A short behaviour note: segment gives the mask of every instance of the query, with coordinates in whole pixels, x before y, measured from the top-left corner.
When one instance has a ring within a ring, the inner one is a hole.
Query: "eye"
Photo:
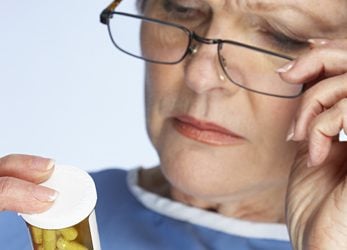
[[[307,37],[293,29],[286,23],[281,22],[275,19],[267,19],[261,16],[255,16],[251,15],[249,18],[252,29],[255,33],[258,40],[257,42],[260,42],[262,46],[270,50],[274,50],[275,52],[287,54],[293,56],[299,55],[305,50],[309,49],[309,44],[307,41]]]
[[[276,28],[268,23],[262,23],[257,29],[260,34],[261,40],[263,40],[264,44],[274,50],[283,53],[287,53],[293,55],[297,55],[309,48],[309,44],[306,38],[300,36],[287,29],[289,28]]]
[[[195,6],[194,4],[190,4],[189,1],[183,1],[167,0],[163,0],[162,2],[163,8],[166,12],[168,15],[170,19],[177,20],[189,20],[194,19],[201,18],[204,14],[199,6]]]
[[[171,13],[175,13],[179,15],[185,15],[189,14],[192,10],[191,9],[184,6],[181,6],[176,3],[174,3],[171,1],[168,0],[164,2],[164,8],[167,12]]]
[[[272,45],[276,47],[281,50],[290,52],[291,51],[296,51],[306,49],[309,45],[307,41],[298,39],[292,38],[282,33],[276,32],[272,31],[274,32],[266,32],[265,35],[269,37],[270,42],[272,42]]]

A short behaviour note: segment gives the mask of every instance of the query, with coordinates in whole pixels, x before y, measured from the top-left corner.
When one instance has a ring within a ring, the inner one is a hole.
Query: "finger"
[[[18,212],[23,213],[37,213],[42,212],[49,208],[53,203],[57,196],[57,192],[49,188],[45,187],[26,181],[18,179],[11,177],[0,177],[0,211],[9,210]]]
[[[297,58],[293,61],[284,66],[278,70],[282,79],[287,82],[295,84],[300,84],[309,83],[317,80],[323,78],[339,75],[347,72],[347,39],[342,39],[338,40],[326,40],[326,43],[322,43],[312,44],[312,48],[309,52],[302,55]]]
[[[333,138],[337,138],[338,135],[341,129],[347,130],[347,121],[346,117],[347,111],[347,98],[345,98],[328,110],[321,114],[315,119],[310,127],[309,140],[309,153],[308,166],[315,166],[319,165],[324,162],[328,155],[330,151],[332,143]]]
[[[51,174],[53,170],[54,165],[54,161],[49,159],[36,156],[13,154],[0,158],[0,176],[9,176],[14,177],[36,183],[40,183],[46,180]]]
[[[321,113],[330,108],[338,102],[343,99],[347,97],[347,73],[342,75],[326,79],[322,81],[318,84],[310,89],[303,95],[300,106],[297,112],[294,123],[295,123],[294,134],[291,140],[297,141],[304,140],[307,136],[307,130],[310,123],[313,119]]]

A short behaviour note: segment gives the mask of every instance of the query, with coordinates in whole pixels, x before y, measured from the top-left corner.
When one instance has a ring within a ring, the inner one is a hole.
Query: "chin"
[[[276,165],[271,156],[263,151],[263,147],[254,147],[254,145],[248,142],[227,146],[219,146],[211,145],[193,140],[185,137],[168,127],[160,132],[157,137],[152,137],[152,142],[155,147],[160,159],[161,169],[165,177],[172,186],[181,192],[206,201],[217,202],[224,201],[232,196],[255,190],[274,181],[284,170],[279,168],[273,169]],[[273,174],[269,175],[270,171]]]
[[[225,161],[219,160],[224,158],[217,157],[219,156],[218,149],[211,149],[191,148],[183,147],[183,149],[171,150],[169,156],[163,152],[160,154],[161,162],[161,168],[164,175],[169,182],[173,187],[186,194],[194,197],[211,201],[218,201],[224,197],[228,196],[244,188],[249,187],[250,181],[245,178],[233,173],[237,172],[241,173],[238,170],[241,166],[230,158]],[[235,163],[231,165],[230,161]]]

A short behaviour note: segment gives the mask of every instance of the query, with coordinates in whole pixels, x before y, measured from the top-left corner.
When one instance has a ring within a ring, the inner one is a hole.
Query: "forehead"
[[[317,7],[328,8],[332,7],[334,8],[338,8],[342,6],[346,6],[347,0],[189,0],[195,2],[205,2],[209,3],[213,5],[236,6],[249,6],[268,7],[285,6],[298,6],[305,7],[309,9],[316,9]]]
[[[347,0],[136,0],[139,4],[143,4],[169,1],[176,2],[185,6],[201,6],[210,7],[214,12],[223,9],[228,11],[231,13],[234,11],[241,11],[254,13],[282,19],[285,19],[285,23],[292,23],[293,25],[308,26],[312,25],[323,33],[321,34],[331,34],[332,36],[336,35],[339,37],[347,37]]]
[[[292,18],[293,20],[297,18],[304,17],[310,18],[316,25],[320,25],[322,29],[337,29],[344,30],[347,37],[347,0],[190,0],[196,3],[198,2],[207,4],[216,9],[221,8],[231,11],[235,10],[239,10],[247,12],[253,12],[266,15],[279,16],[288,19]]]
[[[347,6],[347,0],[205,0],[201,1],[197,0],[190,0],[196,2],[205,2],[210,4],[210,5],[231,7],[238,8],[245,8],[254,10],[258,9],[260,10],[269,11],[278,10],[282,8],[295,8],[300,9],[305,12],[313,12],[318,13],[323,15],[327,13],[336,13],[345,14]]]
[[[268,6],[270,11],[279,11],[283,10],[292,11],[296,11],[303,15],[307,15],[313,17],[318,20],[320,19],[332,24],[336,22],[346,21],[347,5],[347,0],[285,0],[246,0],[238,2],[244,2],[249,5],[254,6],[254,8],[263,8],[265,11]]]

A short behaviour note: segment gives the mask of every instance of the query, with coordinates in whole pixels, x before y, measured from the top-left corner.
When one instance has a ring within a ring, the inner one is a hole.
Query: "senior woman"
[[[101,21],[108,26],[112,41],[122,51],[146,61],[145,87],[147,128],[151,140],[160,157],[160,166],[150,169],[139,169],[126,173],[120,170],[110,170],[93,174],[99,193],[97,212],[102,249],[290,249],[347,249],[347,188],[346,181],[347,163],[346,144],[338,141],[339,130],[347,130],[347,0],[300,1],[250,0],[245,1],[223,0],[159,0],[137,1],[140,14],[136,15],[116,11],[121,1],[117,0],[102,12]],[[12,155],[1,158],[0,164],[0,209],[31,213],[42,211],[48,208],[56,197],[54,191],[35,185],[49,176],[53,168],[52,161],[34,156]],[[1,233],[0,240],[19,250],[19,229]],[[0,221],[15,225],[19,220],[8,212],[3,212]],[[123,29],[131,22],[141,24],[140,31]],[[135,44],[141,40],[141,51]]]

